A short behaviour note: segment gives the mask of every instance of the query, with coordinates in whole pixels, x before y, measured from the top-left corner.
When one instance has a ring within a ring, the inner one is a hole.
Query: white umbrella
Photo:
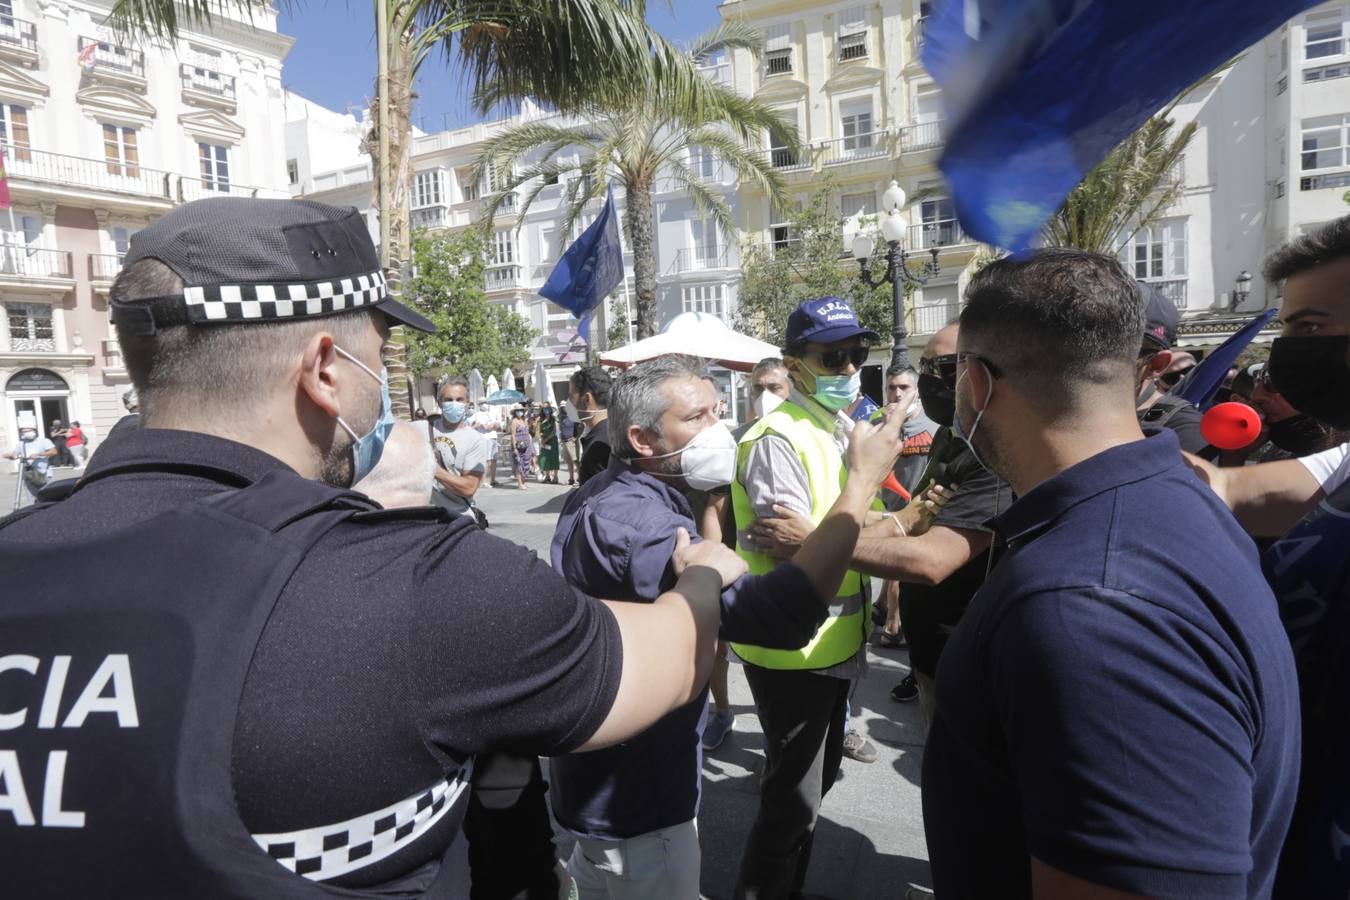
[[[500,390],[500,385],[495,375],[489,375],[485,387],[485,395],[490,395]]]
[[[533,371],[533,398],[535,402],[541,404],[553,402],[552,388],[549,376],[543,362],[537,362]]]
[[[505,367],[501,375],[500,384],[502,390],[513,390],[517,389],[517,382],[514,373],[510,367]]]
[[[477,368],[473,368],[469,374],[468,379],[469,402],[476,404],[482,401],[485,397],[484,384],[481,373]]]
[[[675,317],[661,334],[601,353],[600,360],[602,364],[625,368],[635,363],[670,354],[687,354],[710,360],[732,370],[748,372],[763,358],[781,356],[781,351],[771,344],[733,331],[715,315],[701,312],[687,312]]]

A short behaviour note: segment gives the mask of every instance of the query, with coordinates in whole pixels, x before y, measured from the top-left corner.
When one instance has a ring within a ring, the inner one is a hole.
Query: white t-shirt
[[[489,443],[485,436],[464,422],[454,429],[449,428],[442,417],[436,416],[428,419],[431,431],[429,435],[439,463],[452,474],[459,475],[484,472],[489,455]],[[453,511],[465,511],[469,505],[468,499],[447,490],[438,483],[435,489],[442,504]]]
[[[15,458],[27,457],[32,458],[32,468],[39,473],[44,474],[48,472],[51,457],[40,457],[39,454],[56,449],[54,443],[46,437],[39,436],[31,441],[21,441],[15,444],[11,451]]]
[[[1320,483],[1324,493],[1329,495],[1350,479],[1350,442],[1298,459]]]

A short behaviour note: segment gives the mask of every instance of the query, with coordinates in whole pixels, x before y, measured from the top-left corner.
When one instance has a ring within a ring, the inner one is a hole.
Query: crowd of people
[[[744,666],[766,757],[732,892],[739,898],[802,897],[818,815],[846,757],[867,763],[877,752],[851,725],[850,696],[867,671],[868,645],[908,647],[911,672],[891,696],[919,703],[926,733],[921,794],[933,885],[907,895],[946,898],[1344,897],[1350,888],[1350,681],[1346,653],[1350,575],[1350,216],[1295,241],[1268,260],[1267,279],[1282,288],[1281,332],[1264,361],[1247,357],[1229,371],[1216,399],[1250,403],[1264,425],[1251,446],[1224,452],[1206,443],[1199,410],[1179,394],[1206,361],[1177,347],[1177,309],[1110,258],[1078,250],[1041,250],[988,264],[970,280],[961,317],[932,335],[915,367],[892,365],[879,411],[862,395],[860,372],[879,338],[841,297],[806,300],[789,315],[782,352],[749,374],[751,416],[729,429],[705,362],[673,354],[612,374],[587,366],[572,374],[565,403],[496,410],[472,406],[464,377],[440,383],[435,414],[396,423],[379,352],[391,324],[432,327],[383,293],[376,255],[359,213],[311,202],[215,199],[182,205],[136,235],[109,299],[140,409],[106,437],[80,478],[44,487],[37,503],[0,522],[0,566],[27,586],[0,605],[0,860],[15,896],[309,897],[316,882],[356,896],[658,898],[698,897],[701,758],[732,730],[726,666]],[[473,499],[501,454],[517,482],[570,480],[547,560],[491,534]],[[237,308],[226,298],[280,283],[320,300]],[[557,861],[549,814],[574,840],[566,864]],[[88,591],[61,592],[73,569]]]

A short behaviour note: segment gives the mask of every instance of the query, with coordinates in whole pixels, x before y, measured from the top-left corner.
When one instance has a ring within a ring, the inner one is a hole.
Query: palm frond
[[[761,151],[748,149],[729,135],[715,128],[705,127],[687,134],[687,141],[690,146],[702,147],[710,150],[742,178],[747,179],[767,195],[772,203],[781,205],[788,199],[782,174],[772,166],[769,157]]]
[[[243,14],[251,20],[254,13],[270,11],[272,5],[270,0],[116,0],[107,20],[117,33],[131,35],[151,34],[157,37],[176,38],[182,28],[209,26],[214,15],[234,10]]]
[[[701,63],[709,53],[722,49],[747,49],[757,56],[762,48],[762,33],[760,29],[749,24],[743,20],[731,20],[723,22],[716,27],[692,39],[683,51],[697,63]]]
[[[670,177],[678,186],[689,194],[697,211],[701,214],[711,216],[719,229],[728,239],[737,234],[737,224],[730,207],[720,193],[712,190],[690,170],[686,164],[679,160],[674,160],[670,165]]]

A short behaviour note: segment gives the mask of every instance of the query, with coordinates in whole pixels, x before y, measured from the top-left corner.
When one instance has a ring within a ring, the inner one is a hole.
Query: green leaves
[[[488,300],[484,292],[486,249],[482,233],[475,228],[452,234],[418,235],[413,240],[413,265],[416,276],[405,283],[403,299],[432,320],[438,328],[437,334],[409,333],[408,366],[416,373],[464,374],[476,367],[486,373],[500,372],[506,366],[521,368],[529,362],[529,349],[538,335],[522,316]]]

